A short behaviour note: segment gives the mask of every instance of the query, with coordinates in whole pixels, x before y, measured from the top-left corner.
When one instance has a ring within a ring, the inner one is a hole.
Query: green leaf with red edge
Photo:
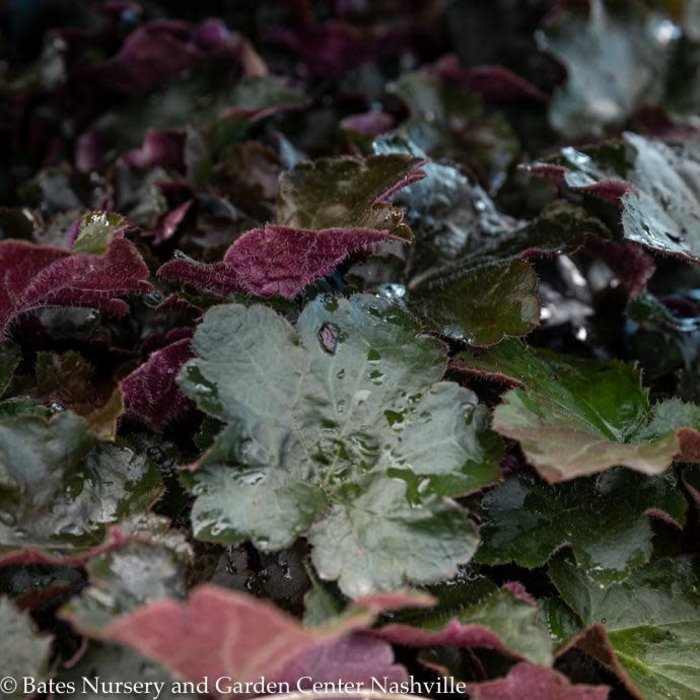
[[[265,306],[224,305],[211,309],[193,337],[196,358],[185,365],[179,379],[182,389],[206,412],[228,424],[201,460],[199,469],[185,478],[197,497],[191,517],[196,537],[230,544],[249,538],[259,547],[270,552],[289,545],[300,535],[306,533],[313,548],[312,557],[323,579],[339,580],[342,590],[352,596],[413,582],[432,582],[453,575],[457,564],[469,560],[476,542],[476,531],[462,510],[443,497],[470,493],[497,479],[498,439],[486,429],[487,413],[470,391],[441,379],[445,369],[445,350],[439,341],[421,335],[410,317],[386,300],[358,295],[345,299],[318,299],[306,307],[295,327]]]
[[[627,132],[621,140],[581,149],[565,148],[555,161],[556,165],[536,164],[531,169],[546,177],[552,177],[577,198],[584,196],[589,207],[600,206],[600,200],[607,200],[621,211],[621,216],[613,209],[616,218],[621,221],[622,233],[625,239],[641,245],[655,252],[684,258],[696,263],[700,261],[700,237],[698,233],[697,221],[700,216],[700,144],[693,140],[675,144]]]
[[[412,237],[410,229],[403,222],[403,212],[389,203],[394,193],[423,177],[423,173],[417,168],[423,163],[423,159],[397,154],[384,155],[372,155],[365,159],[347,157],[319,160],[301,163],[281,178],[276,220],[282,226],[315,231],[338,228],[381,230],[410,241]]]
[[[565,546],[570,546],[580,567],[596,580],[605,584],[625,578],[632,569],[647,562],[652,553],[653,533],[648,515],[654,514],[681,525],[685,522],[686,501],[679,489],[676,476],[671,471],[656,477],[649,477],[621,469],[612,469],[598,476],[555,485],[546,484],[529,475],[517,475],[487,492],[482,500],[481,544],[476,556],[478,561],[491,565],[513,563],[532,569],[544,565],[552,553]]]
[[[678,401],[660,403],[652,408],[638,372],[633,366],[616,361],[600,361],[573,358],[542,350],[529,349],[519,341],[507,341],[477,358],[462,352],[458,358],[470,372],[522,385],[507,392],[494,412],[493,427],[499,433],[520,442],[527,458],[546,481],[555,482],[603,471],[618,464],[651,475],[666,471],[676,455],[696,460],[698,456],[696,448],[698,408]]]
[[[391,623],[379,628],[375,633],[380,637],[395,644],[413,647],[454,647],[460,649],[490,649],[506,655],[546,665],[552,664],[552,640],[543,622],[539,606],[519,584],[508,583],[500,589],[485,576],[466,573],[457,577],[453,581],[428,588],[438,602],[433,609],[403,611],[396,614]]]
[[[700,696],[700,671],[697,662],[700,645],[700,562],[687,557],[658,559],[635,571],[623,582],[604,587],[568,558],[559,557],[550,563],[549,573],[565,601],[578,615],[585,630],[570,640],[568,646],[577,646],[593,656],[620,676],[635,697],[648,699],[667,698],[690,700]]]

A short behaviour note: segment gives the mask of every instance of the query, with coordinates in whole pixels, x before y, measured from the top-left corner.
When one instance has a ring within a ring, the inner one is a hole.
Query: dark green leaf
[[[532,330],[539,322],[539,299],[536,292],[537,278],[531,267],[518,256],[535,248],[549,251],[563,248],[564,242],[548,235],[542,236],[537,228],[528,229],[525,223],[501,213],[482,188],[474,184],[454,165],[430,163],[423,167],[426,177],[398,193],[396,203],[407,207],[408,220],[415,237],[409,252],[404,275],[406,305],[432,328],[445,335],[461,338],[476,345],[496,344],[506,335],[520,336]],[[382,153],[423,154],[414,144],[394,136],[382,138],[375,143],[375,150]]]
[[[647,512],[662,512],[680,524],[684,522],[686,504],[673,473],[650,478],[623,469],[612,469],[595,478],[579,479],[571,483],[551,486],[525,475],[514,477],[488,492],[482,500],[483,516],[481,531],[483,540],[477,555],[479,560],[489,564],[503,564],[511,562],[530,568],[543,566],[553,552],[566,545],[571,546],[579,566],[600,582],[609,583],[626,577],[633,568],[647,562],[652,552],[652,532]]]
[[[56,682],[71,683],[80,691],[80,697],[86,700],[104,700],[105,696],[103,688],[113,689],[122,684],[150,683],[149,691],[154,694],[159,691],[158,700],[196,700],[201,695],[185,692],[185,686],[166,670],[154,662],[146,660],[137,653],[115,645],[91,642],[87,651],[77,664],[68,670],[61,670]],[[119,700],[143,700],[144,694],[139,687],[139,692],[110,692],[109,697]],[[98,685],[95,689],[95,681],[103,685]],[[84,681],[88,678],[89,684]]]
[[[15,371],[21,359],[21,355],[19,347],[9,342],[4,342],[0,344],[0,398],[6,392],[12,380]]]
[[[387,230],[402,238],[410,240],[412,236],[409,228],[403,222],[403,212],[387,202],[395,190],[422,176],[417,169],[422,159],[393,154],[382,156],[371,156],[364,160],[350,157],[326,159],[303,163],[281,177],[276,222],[287,227],[317,230],[331,228],[349,228]]]

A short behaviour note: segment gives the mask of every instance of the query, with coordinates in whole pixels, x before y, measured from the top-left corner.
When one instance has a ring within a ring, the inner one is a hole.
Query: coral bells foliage
[[[139,694],[135,682],[149,683],[165,698],[243,698],[301,689],[441,697],[448,692],[490,700],[651,700],[700,698],[700,270],[699,23],[696,3],[558,2],[519,3],[349,2],[166,3],[104,0],[90,3],[10,3],[1,9],[0,146],[0,607],[2,676],[29,680],[4,696]]]

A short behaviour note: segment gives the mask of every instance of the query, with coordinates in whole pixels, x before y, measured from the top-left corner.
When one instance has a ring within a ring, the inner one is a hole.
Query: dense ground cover
[[[326,683],[334,689],[509,699],[700,698],[700,268],[700,3],[690,0],[495,1],[173,2],[10,0],[0,12],[0,328],[0,690],[4,697],[151,697],[242,696]]]

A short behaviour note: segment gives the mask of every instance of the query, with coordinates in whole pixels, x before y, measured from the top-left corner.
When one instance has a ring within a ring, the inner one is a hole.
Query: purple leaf
[[[151,354],[147,361],[140,366],[120,382],[126,413],[130,417],[145,423],[152,431],[159,432],[170,423],[192,409],[193,403],[183,395],[179,387],[175,382],[175,378],[185,362],[193,357],[189,338],[183,338]]]
[[[49,306],[64,306],[97,308],[114,315],[125,315],[130,307],[119,296],[131,293],[145,293],[153,289],[148,281],[148,269],[133,245],[118,231],[104,254],[73,253],[66,250],[11,239],[0,242],[0,330],[5,330],[13,320],[23,313]]]
[[[129,35],[118,53],[107,61],[96,67],[92,76],[114,91],[125,94],[144,93],[151,91],[161,86],[163,82],[175,76],[193,65],[198,55],[197,47],[192,40],[192,30],[187,22],[176,20],[155,20],[142,25]]]
[[[552,669],[528,663],[519,663],[512,668],[506,677],[481,683],[472,683],[468,684],[469,695],[472,700],[519,700],[523,698],[537,698],[537,700],[606,700],[610,689],[606,686],[573,685],[566,676]]]
[[[393,116],[384,112],[372,111],[363,113],[353,114],[343,119],[340,124],[344,130],[357,133],[366,136],[374,137],[393,128],[395,124],[395,120]]]
[[[396,663],[392,647],[386,642],[366,634],[359,632],[326,643],[303,652],[286,665],[276,678],[277,681],[285,681],[294,687],[301,678],[312,678],[314,682],[357,684],[367,687],[371,686],[374,677],[388,683],[399,683],[407,680],[408,676],[404,667]]]
[[[424,629],[405,624],[389,624],[376,631],[377,636],[392,643],[412,647],[454,646],[458,648],[482,648],[493,649],[512,656],[514,652],[505,644],[496,633],[486,626],[478,624],[463,624],[455,619],[439,630]]]
[[[452,54],[442,58],[430,68],[430,72],[446,81],[480,95],[486,102],[497,103],[528,100],[541,102],[549,100],[548,96],[532,84],[503,66],[495,65],[474,66],[468,69],[463,69],[460,65],[457,56]]]
[[[211,585],[203,585],[194,590],[185,603],[165,598],[143,605],[100,628],[85,625],[78,618],[71,621],[82,632],[102,640],[120,643],[161,664],[185,679],[198,682],[205,678],[213,679],[227,677],[234,681],[256,681],[263,677],[273,678],[280,674],[290,678],[298,674],[309,675],[308,668],[323,673],[346,673],[351,678],[363,673],[362,666],[371,654],[377,669],[392,675],[403,674],[401,667],[394,665],[389,646],[366,639],[349,637],[351,633],[368,628],[382,609],[394,610],[401,605],[424,605],[426,600],[402,593],[383,596],[388,607],[382,608],[382,597],[366,599],[367,606],[360,601],[349,612],[323,628],[306,628],[268,602]],[[333,665],[323,669],[325,661]]]
[[[160,167],[169,170],[175,170],[183,173],[185,168],[184,155],[184,150],[186,138],[186,133],[179,131],[161,131],[150,129],[145,134],[141,148],[129,151],[122,158],[123,162],[130,166],[143,169],[148,169]]]
[[[644,291],[647,283],[656,270],[656,264],[653,258],[638,245],[628,242],[614,242],[590,237],[586,245],[588,249],[602,259],[605,263],[615,274],[620,284],[631,296],[636,297]]]
[[[255,229],[241,236],[226,252],[223,262],[205,266],[194,261],[179,260],[171,261],[160,268],[158,275],[192,284],[198,288],[223,296],[239,291],[266,297],[278,295],[287,298],[292,298],[317,279],[332,272],[352,254],[371,252],[375,244],[381,241],[402,239],[385,231],[366,229],[324,229],[317,231],[269,225],[261,229]]]
[[[163,215],[153,229],[143,235],[152,235],[156,243],[161,243],[170,239],[177,231],[179,227],[186,217],[190,209],[194,203],[194,200],[190,199]]]

